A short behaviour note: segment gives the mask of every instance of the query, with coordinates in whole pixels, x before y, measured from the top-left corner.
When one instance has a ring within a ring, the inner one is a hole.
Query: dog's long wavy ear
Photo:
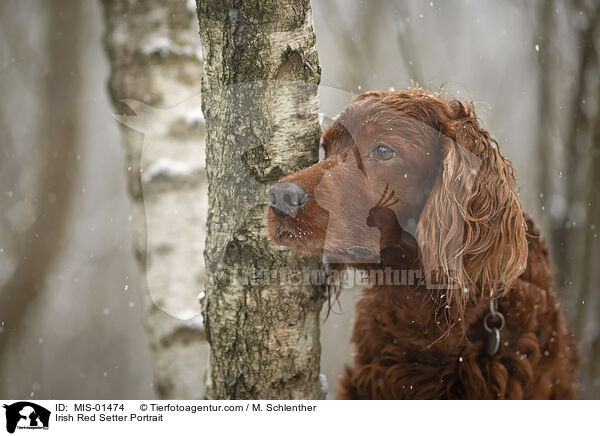
[[[471,107],[454,100],[450,105],[452,116],[447,120],[441,120],[439,139],[442,151],[442,162],[436,181],[418,222],[417,235],[426,276],[431,277],[430,283],[445,284],[447,303],[451,302],[461,314],[469,300],[493,291],[495,296],[507,291],[525,268],[527,259],[527,246],[523,213],[516,192],[516,183],[512,167],[509,161],[501,155],[497,143],[480,127]]]

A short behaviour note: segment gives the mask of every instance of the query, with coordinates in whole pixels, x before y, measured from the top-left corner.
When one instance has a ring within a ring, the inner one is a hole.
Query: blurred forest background
[[[5,0],[0,7],[0,139],[0,398],[129,399],[164,397],[202,398],[202,388],[191,392],[182,381],[191,376],[199,386],[207,356],[198,312],[173,296],[182,288],[193,301],[201,290],[205,208],[202,149],[205,133],[198,107],[202,66],[194,1],[178,0],[140,2],[56,0],[44,2]],[[312,4],[322,76],[321,112],[332,117],[348,102],[348,95],[370,89],[407,88],[413,81],[433,91],[443,86],[448,95],[474,100],[479,116],[515,166],[522,204],[541,226],[551,248],[558,291],[567,317],[576,330],[584,360],[580,379],[582,398],[600,398],[600,237],[600,195],[600,4],[597,0],[471,1],[314,0]],[[334,313],[322,323],[322,372],[328,377],[332,399],[337,375],[350,356],[349,336],[354,303],[360,289],[346,291]],[[154,132],[156,140],[175,144],[179,157],[193,162],[184,169],[173,165],[173,156],[161,156],[147,147],[141,157],[144,136],[134,131],[169,122],[167,131]],[[172,242],[161,225],[178,206],[188,211],[173,219]],[[123,117],[121,126],[112,114],[134,114],[146,113],[144,126]],[[176,235],[181,222],[198,230],[192,235]],[[193,263],[193,275],[177,268],[183,258]],[[170,109],[186,100],[192,103],[175,111],[154,111],[147,108]],[[133,99],[144,104],[123,104],[121,99]]]

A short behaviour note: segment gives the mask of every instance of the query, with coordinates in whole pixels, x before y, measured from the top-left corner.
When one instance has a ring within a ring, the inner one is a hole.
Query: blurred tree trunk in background
[[[554,66],[554,59],[551,55],[556,49],[551,40],[551,33],[555,24],[554,15],[554,0],[545,0],[538,3],[538,12],[537,36],[535,40],[535,46],[538,53],[538,116],[540,120],[537,134],[538,138],[537,150],[540,164],[538,170],[539,205],[545,210],[549,192],[551,188],[551,175],[550,171],[553,148],[552,137],[552,124],[547,123],[552,117],[552,100],[553,86],[551,74]]]
[[[10,137],[19,138],[23,133],[9,134],[11,127],[4,120],[4,114],[0,114],[0,121],[2,125],[4,157],[10,162],[9,156],[26,156],[31,153],[31,160],[23,163],[24,168],[11,167],[3,168],[7,188],[13,187],[15,192],[13,203],[7,202],[5,216],[13,223],[2,227],[5,233],[2,239],[13,239],[0,252],[18,262],[13,272],[0,288],[0,355],[15,333],[19,331],[27,320],[27,310],[44,289],[46,276],[62,244],[69,215],[73,189],[77,184],[77,166],[81,79],[79,72],[79,46],[77,42],[81,36],[80,3],[67,0],[57,0],[51,8],[41,10],[48,15],[45,74],[41,88],[43,108],[39,112],[39,120],[31,120],[37,143],[33,150],[19,149],[17,144],[10,144]],[[2,19],[3,30],[11,33],[18,42],[14,49],[12,61],[34,56],[24,35],[19,35],[9,15]],[[28,192],[18,192],[24,186],[28,186],[28,175],[37,173],[35,184]],[[30,83],[38,79],[23,72],[23,79]],[[16,233],[13,238],[6,234],[12,231]],[[10,198],[14,190],[9,190]]]
[[[569,194],[566,200],[571,201],[574,236],[566,243],[574,251],[579,248],[578,256],[570,252],[569,263],[580,268],[577,273],[572,275],[578,312],[576,326],[586,358],[581,377],[584,393],[587,398],[600,398],[600,327],[598,318],[600,313],[600,239],[598,235],[600,224],[600,128],[600,1],[589,2],[575,0],[575,9],[585,17],[585,25],[579,35],[581,72],[578,77],[582,100],[574,101],[571,111],[572,127],[567,141],[567,181]]]
[[[204,285],[203,243],[205,238],[206,178],[203,153],[204,130],[199,101],[202,66],[193,1],[169,0],[136,1],[132,0],[103,0],[106,29],[104,43],[111,67],[109,90],[118,113],[137,116],[122,118],[124,124],[142,132],[145,136],[123,126],[121,130],[126,152],[130,194],[133,200],[136,232],[134,243],[140,266],[145,270],[148,293],[146,308],[146,324],[150,333],[155,361],[154,367],[157,392],[162,398],[197,399],[204,397],[204,371],[208,358],[208,348],[201,320],[198,296]]]
[[[583,365],[580,376],[583,398],[597,398],[600,394],[600,327],[598,320],[600,305],[600,271],[597,267],[600,261],[598,230],[600,223],[600,211],[598,189],[600,182],[600,64],[597,59],[600,48],[600,3],[572,0],[560,5],[566,9],[568,30],[574,33],[573,65],[572,84],[565,105],[557,99],[555,90],[564,85],[559,73],[551,74],[550,69],[566,58],[555,31],[560,20],[558,3],[543,0],[538,3],[538,19],[539,81],[538,106],[539,110],[538,149],[541,166],[538,182],[542,209],[547,211],[551,252],[555,274],[555,282],[566,308],[567,315],[575,329],[583,356]],[[558,150],[553,150],[552,137],[559,137]],[[560,118],[555,108],[562,109]],[[560,136],[561,125],[566,133]],[[560,175],[557,184],[553,175]]]
[[[591,233],[586,239],[584,254],[586,261],[586,271],[584,275],[585,285],[583,298],[587,298],[591,293],[596,294],[594,303],[588,311],[586,319],[594,321],[595,332],[593,331],[588,359],[590,363],[584,374],[584,380],[590,387],[587,397],[591,399],[600,399],[600,329],[598,325],[598,315],[600,311],[600,300],[597,295],[600,281],[600,276],[597,266],[600,262],[600,239],[597,234],[600,229],[600,203],[598,191],[600,184],[600,81],[598,81],[596,95],[596,111],[591,153],[591,166],[592,176],[587,187],[586,193],[590,203],[590,209],[586,218],[585,228]]]
[[[253,2],[198,0],[198,15],[205,59],[205,73],[203,85],[203,108],[207,123],[207,165],[209,188],[209,218],[207,224],[206,264],[209,277],[205,306],[205,317],[208,340],[211,344],[209,397],[216,399],[278,398],[283,399],[315,399],[323,397],[319,374],[320,347],[319,340],[319,317],[323,293],[323,287],[297,284],[293,271],[319,269],[317,261],[303,258],[269,241],[266,228],[266,188],[281,177],[314,163],[318,158],[319,129],[317,88],[320,76],[309,0],[260,0]],[[260,277],[262,271],[279,273],[279,278],[244,282],[239,272]],[[280,280],[292,279],[292,283],[282,285]]]

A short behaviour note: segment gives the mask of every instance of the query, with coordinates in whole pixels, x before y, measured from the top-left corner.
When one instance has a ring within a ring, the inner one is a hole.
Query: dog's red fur
[[[381,283],[367,289],[358,304],[352,339],[357,348],[354,366],[345,368],[338,396],[347,399],[556,399],[573,398],[578,360],[574,338],[566,324],[553,291],[547,248],[530,218],[523,214],[515,190],[516,184],[511,163],[501,155],[497,144],[479,124],[471,105],[417,89],[404,92],[370,92],[359,96],[322,135],[326,156],[323,161],[283,179],[301,185],[311,198],[294,217],[268,212],[271,238],[307,254],[323,256],[324,263],[338,262],[336,268],[355,267],[374,272],[386,269],[420,271],[430,279],[409,283]],[[490,300],[495,300],[506,321],[499,350],[492,356],[485,352],[487,334],[482,322],[490,310]],[[441,289],[433,289],[430,283],[445,284]],[[371,237],[376,228],[378,238]]]

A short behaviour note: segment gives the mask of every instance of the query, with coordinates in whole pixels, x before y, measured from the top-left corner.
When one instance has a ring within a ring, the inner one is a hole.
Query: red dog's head
[[[460,291],[449,294],[462,308],[472,293],[462,292],[464,288],[500,292],[506,290],[524,269],[527,256],[524,219],[515,190],[516,183],[510,162],[500,154],[497,144],[479,124],[470,104],[433,95],[420,89],[404,92],[371,92],[360,95],[322,135],[325,160],[285,178],[270,188],[269,231],[275,241],[293,247],[306,254],[323,256],[324,260],[351,266],[381,264],[399,268],[417,262],[427,275],[434,272]]]

